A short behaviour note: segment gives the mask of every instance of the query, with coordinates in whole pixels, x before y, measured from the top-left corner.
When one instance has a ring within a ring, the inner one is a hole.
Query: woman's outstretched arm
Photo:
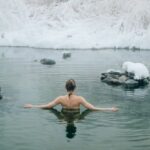
[[[96,107],[90,103],[86,101],[82,96],[81,99],[81,105],[82,105],[86,108],[90,110],[97,111],[114,111],[112,112],[118,111],[118,108],[114,107],[108,108],[102,108]]]
[[[25,103],[24,108],[37,108],[48,109],[52,108],[57,105],[61,103],[60,102],[61,97],[59,97],[55,99],[54,100],[47,104],[36,105],[30,104],[26,104]]]

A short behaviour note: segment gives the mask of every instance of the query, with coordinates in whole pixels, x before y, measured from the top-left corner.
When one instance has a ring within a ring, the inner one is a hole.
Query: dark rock
[[[118,80],[120,76],[121,75],[112,74],[108,74],[108,77],[113,78]]]
[[[114,70],[110,71],[106,74],[118,75],[119,76],[124,75],[124,73],[117,71],[112,71]]]
[[[102,73],[101,78],[102,81],[108,84],[120,85],[118,84],[120,84],[119,77],[118,75],[107,73]]]
[[[134,79],[134,75],[135,74],[126,72],[124,73],[119,72],[111,71],[107,73],[102,73],[101,76],[101,80],[106,83],[110,85],[122,85],[127,88],[136,88],[140,86],[144,86],[150,83],[148,82],[150,81],[149,78],[148,78],[137,80]]]
[[[53,60],[44,58],[45,59],[42,59],[40,60],[41,64],[48,65],[53,65],[57,63]]]
[[[107,74],[106,73],[102,73],[101,76],[101,80],[104,80],[107,76]]]
[[[131,72],[125,72],[125,74],[128,78],[133,79],[134,79],[135,74]]]
[[[149,80],[145,78],[146,79],[143,79],[138,81],[140,86],[146,85],[149,84]]]
[[[114,78],[108,77],[106,77],[106,78],[102,80],[104,82],[111,85],[120,85],[121,84],[120,81]]]
[[[66,52],[64,53],[63,54],[63,58],[65,59],[71,57],[71,53],[70,52]]]
[[[125,83],[126,81],[127,79],[128,81],[128,77],[124,75],[123,75],[119,77],[119,82],[121,83]]]
[[[131,79],[127,79],[129,80],[125,81],[125,83],[123,83],[124,86],[128,88],[135,88],[139,86],[139,82],[135,80]]]
[[[108,82],[109,82],[110,79],[110,82],[113,82],[111,83],[115,82],[116,83],[118,79],[118,83],[119,81],[119,79],[123,74],[119,72],[111,71],[107,73],[102,73],[101,76],[101,81],[102,79],[105,83],[105,81]],[[115,79],[115,80],[114,81],[114,79]]]

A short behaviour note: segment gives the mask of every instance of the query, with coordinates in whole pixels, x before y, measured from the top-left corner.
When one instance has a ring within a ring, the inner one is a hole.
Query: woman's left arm
[[[118,111],[118,108],[114,107],[108,108],[102,108],[96,107],[90,103],[86,101],[82,96],[81,98],[81,102],[80,103],[86,108],[90,110],[97,111],[114,111],[112,112]]]

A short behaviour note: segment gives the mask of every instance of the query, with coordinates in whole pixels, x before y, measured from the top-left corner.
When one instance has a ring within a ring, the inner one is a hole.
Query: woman
[[[81,105],[90,110],[99,111],[116,111],[119,109],[114,107],[110,108],[99,108],[94,106],[85,100],[83,97],[75,95],[74,91],[76,88],[76,84],[74,80],[72,79],[71,79],[66,82],[66,86],[65,86],[67,91],[67,95],[63,96],[60,96],[55,99],[49,103],[47,104],[41,105],[37,105],[27,104],[23,107],[28,108],[36,108],[49,109],[54,107],[55,106],[60,104],[61,105],[63,109],[79,109]]]

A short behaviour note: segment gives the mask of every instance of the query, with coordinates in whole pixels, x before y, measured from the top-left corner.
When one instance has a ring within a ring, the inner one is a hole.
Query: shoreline
[[[47,48],[42,47],[30,46],[11,46],[7,45],[9,46],[5,45],[7,46],[3,45],[0,45],[0,48],[27,48],[36,49],[51,50],[67,50],[65,51],[73,50],[77,51],[78,50],[80,51],[85,50],[83,51],[91,50],[95,51],[102,50],[122,50],[137,51],[150,51],[150,49],[144,49],[136,47],[134,47],[134,46],[130,48],[131,47],[107,47],[93,48],[95,47],[91,48],[93,47],[89,48],[49,48],[51,47]]]

